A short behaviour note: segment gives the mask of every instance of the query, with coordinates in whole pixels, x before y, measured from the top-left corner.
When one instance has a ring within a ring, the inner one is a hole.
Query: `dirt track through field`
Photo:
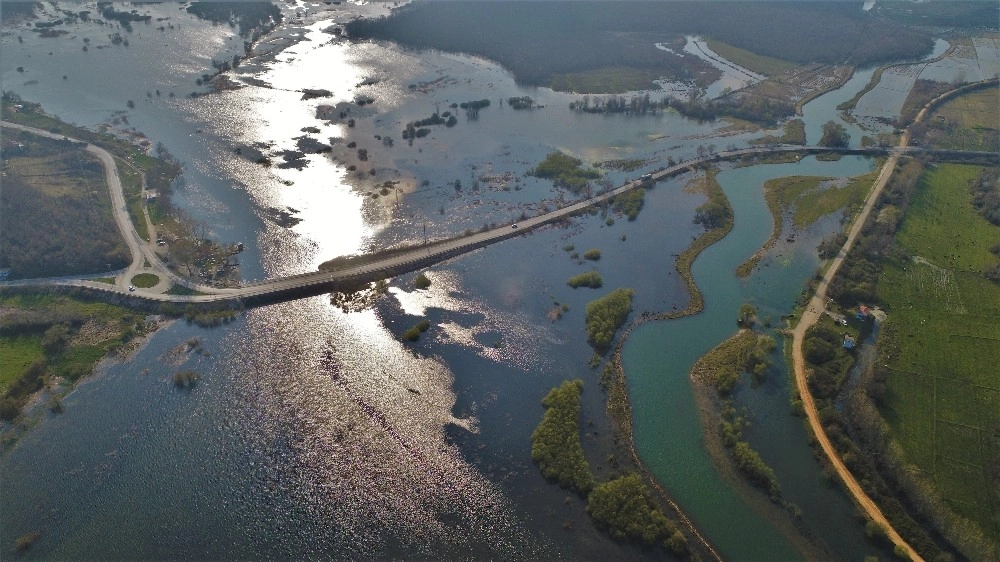
[[[796,386],[803,404],[809,425],[825,455],[850,494],[861,509],[883,529],[896,548],[905,551],[909,559],[922,562],[923,558],[900,536],[875,503],[866,493],[845,465],[823,429],[814,400],[807,383],[807,375],[803,351],[803,344],[806,331],[818,321],[826,311],[827,289],[854,243],[895,168],[899,159],[900,150],[889,157],[883,166],[865,202],[864,206],[852,225],[845,243],[831,263],[820,281],[816,291],[802,314],[802,318],[793,331],[792,360]],[[930,110],[945,99],[975,85],[968,85],[945,93],[926,104],[914,120],[914,125],[924,119]],[[901,137],[898,149],[905,149],[909,143],[909,128]]]

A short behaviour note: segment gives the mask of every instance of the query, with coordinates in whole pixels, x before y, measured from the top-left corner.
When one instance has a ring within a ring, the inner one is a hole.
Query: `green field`
[[[0,295],[0,341],[0,411],[6,419],[13,418],[32,392],[38,389],[48,375],[61,376],[72,382],[89,374],[98,361],[133,336],[144,331],[143,314],[101,302],[87,302],[63,296],[32,294]]]
[[[984,278],[982,269],[997,259],[988,249],[1000,240],[1000,229],[981,218],[971,206],[968,181],[978,176],[981,167],[943,163],[924,175],[895,239],[913,260],[887,262],[878,286],[879,297],[886,303],[888,318],[878,339],[881,353],[888,356],[890,372],[881,410],[908,459],[934,481],[951,509],[977,522],[995,543],[1000,539],[1000,382],[1000,287]]]
[[[12,338],[0,337],[0,355],[3,359],[0,363],[0,393],[6,392],[9,384],[18,378],[25,369],[35,361],[43,356],[40,337],[19,336]]]
[[[134,276],[131,281],[131,284],[139,288],[150,288],[155,286],[159,283],[160,279],[157,275],[149,273],[141,273]]]
[[[754,72],[768,76],[773,76],[795,68],[796,64],[789,61],[761,55],[742,49],[738,48],[714,39],[708,39],[707,43],[709,48],[724,58]]]
[[[936,148],[987,151],[1000,151],[1000,125],[997,118],[997,109],[1000,105],[1000,88],[990,88],[975,91],[959,96],[947,102],[933,112],[930,118],[926,120],[925,137],[931,146]]]

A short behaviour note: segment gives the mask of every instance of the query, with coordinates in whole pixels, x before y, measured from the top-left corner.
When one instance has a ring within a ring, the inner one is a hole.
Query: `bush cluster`
[[[586,326],[589,342],[599,354],[604,354],[609,350],[616,332],[625,322],[631,310],[631,303],[634,293],[633,289],[620,288],[599,299],[589,302],[586,307]]]
[[[402,339],[405,341],[415,341],[419,339],[420,335],[428,330],[430,326],[429,320],[424,319],[405,331],[402,335]]]
[[[568,189],[574,193],[578,194],[588,189],[590,180],[600,178],[600,172],[591,168],[582,168],[582,161],[559,151],[555,151],[548,154],[545,160],[540,163],[531,171],[531,175],[542,178],[552,179],[557,187],[562,187]]]
[[[614,197],[611,202],[614,210],[627,216],[629,221],[634,221],[637,217],[644,205],[645,188],[637,188]]]
[[[575,289],[579,287],[599,288],[603,285],[603,281],[599,273],[595,271],[590,271],[571,277],[566,284]]]
[[[652,503],[648,488],[636,474],[628,474],[598,485],[590,493],[586,510],[599,527],[606,528],[613,537],[620,540],[640,540],[648,545],[661,544],[680,556],[688,552],[686,539],[673,523]]]
[[[531,436],[531,452],[533,461],[538,464],[542,473],[546,478],[558,481],[559,485],[586,495],[594,487],[594,480],[584,454],[579,434],[580,398],[584,383],[578,379],[572,381],[566,380],[558,387],[552,389],[541,402],[546,409],[543,418]]]

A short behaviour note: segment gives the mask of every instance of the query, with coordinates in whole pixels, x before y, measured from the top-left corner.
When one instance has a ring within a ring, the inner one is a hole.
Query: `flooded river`
[[[705,196],[684,191],[687,175],[651,189],[638,221],[585,216],[430,268],[431,289],[415,292],[411,275],[391,280],[392,292],[371,311],[345,314],[322,296],[249,311],[232,324],[209,331],[177,322],[155,334],[135,358],[106,365],[64,399],[65,414],[36,413],[32,428],[0,460],[0,545],[30,530],[41,534],[27,558],[578,558],[641,559],[651,553],[613,541],[590,524],[581,499],[545,482],[530,459],[530,433],[541,417],[540,397],[565,378],[584,378],[584,445],[599,477],[616,470],[597,372],[590,369],[583,319],[586,303],[609,288],[633,287],[636,312],[682,309],[689,299],[672,261],[702,229],[690,221]],[[68,23],[60,38],[43,38],[24,27],[4,29],[0,72],[5,88],[70,122],[142,133],[183,164],[175,201],[221,241],[242,241],[241,274],[248,280],[312,270],[329,258],[511,220],[572,198],[526,172],[554,149],[594,162],[624,158],[643,161],[636,171],[605,171],[613,185],[673,159],[691,158],[704,143],[744,145],[759,132],[719,137],[724,122],[697,124],[671,112],[647,116],[581,114],[567,108],[578,96],[516,85],[509,72],[487,60],[445,53],[415,53],[390,44],[350,44],[329,31],[357,15],[378,15],[378,5],[286,5],[288,19],[230,77],[238,88],[191,98],[198,77],[243,48],[236,29],[196,20],[176,4],[138,6],[154,23],[136,25],[127,46],[110,44],[111,28],[91,22]],[[794,245],[779,243],[751,279],[737,282],[731,270],[758,247],[771,227],[759,187],[766,178],[792,174],[850,176],[872,169],[863,158],[822,163],[812,160],[724,171],[718,177],[736,209],[736,231],[697,259],[694,274],[706,295],[706,312],[694,318],[643,326],[626,345],[625,356],[641,457],[714,544],[733,558],[798,558],[796,547],[716,473],[704,449],[686,372],[695,358],[733,332],[737,307],[746,300],[776,318],[787,311],[815,264],[814,242],[840,227],[833,218],[820,221]],[[839,491],[822,486],[799,419],[787,415],[787,375],[777,371],[763,387],[739,394],[757,424],[746,435],[778,473],[787,497],[804,510],[802,525],[832,557],[860,559],[867,550],[849,502]],[[845,87],[805,106],[809,142],[842,97],[849,98],[869,80],[859,72]],[[401,136],[405,124],[436,112],[453,111],[458,122],[408,144]],[[294,167],[277,166],[305,137],[332,147],[328,155],[308,154]],[[567,277],[594,268],[605,278],[602,291],[566,287]],[[192,391],[176,390],[170,376],[183,367],[203,375]],[[424,317],[433,325],[418,343],[403,345],[398,335]],[[575,259],[568,246],[602,249],[598,264]],[[451,106],[478,98],[492,101],[475,116]],[[515,111],[506,98],[531,95],[537,109]],[[247,156],[254,148],[277,164],[266,168]],[[306,100],[305,89],[326,89],[330,94]],[[550,316],[566,304],[561,320]]]

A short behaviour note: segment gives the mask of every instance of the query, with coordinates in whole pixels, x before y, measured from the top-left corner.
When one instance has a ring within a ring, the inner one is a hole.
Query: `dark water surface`
[[[686,176],[657,185],[636,222],[584,217],[430,268],[431,289],[415,293],[410,275],[392,281],[391,296],[367,312],[345,314],[319,297],[249,311],[235,323],[211,331],[174,323],[127,362],[110,364],[64,399],[63,415],[36,414],[37,423],[0,462],[0,546],[31,530],[41,534],[27,557],[72,559],[139,558],[640,558],[651,554],[610,540],[587,520],[581,499],[543,481],[530,459],[530,433],[541,416],[540,397],[565,378],[584,378],[584,442],[595,471],[604,477],[614,471],[608,423],[583,326],[585,303],[612,288],[633,287],[636,313],[684,308],[688,299],[672,261],[701,230],[690,221],[703,196],[683,192]],[[235,29],[195,20],[176,5],[114,5],[168,19],[136,27],[127,46],[110,46],[108,26],[75,22],[60,39],[43,39],[25,29],[4,28],[0,69],[3,85],[69,122],[142,132],[183,163],[183,180],[175,189],[177,203],[222,241],[245,241],[240,267],[245,280],[305,271],[332,257],[422,238],[451,235],[573,198],[524,173],[552,150],[561,149],[589,161],[632,157],[648,162],[635,172],[608,171],[612,183],[695,153],[698,144],[743,144],[757,134],[711,137],[724,123],[697,124],[671,113],[643,117],[580,115],[566,109],[576,96],[517,86],[508,72],[489,61],[451,54],[406,52],[390,44],[350,45],[323,31],[354,16],[381,13],[377,5],[285,5],[288,20],[257,49],[271,53],[246,62],[230,77],[243,88],[192,98],[198,76],[243,48]],[[642,458],[724,553],[737,558],[798,558],[791,545],[720,480],[703,452],[686,370],[694,358],[731,333],[737,306],[746,299],[779,317],[815,266],[814,242],[774,249],[767,268],[740,284],[731,270],[757,247],[771,226],[758,189],[763,177],[787,173],[856,174],[871,167],[866,161],[847,158],[837,163],[803,163],[728,171],[718,176],[737,209],[737,230],[697,260],[695,274],[708,299],[703,316],[639,329],[625,349]],[[779,474],[787,497],[804,508],[806,525],[839,557],[858,559],[865,550],[843,495],[821,487],[800,426],[787,412],[787,376],[776,372],[763,388],[742,394],[757,423],[747,436]],[[480,97],[494,100],[475,120],[458,111],[459,123],[408,145],[399,135],[405,123]],[[234,152],[255,144],[270,155],[292,148],[303,134],[333,147],[332,156],[307,155],[304,169],[265,168]],[[316,118],[317,107],[350,103],[359,94],[377,100],[366,108],[350,105],[355,127]],[[567,277],[594,268],[605,278],[601,291],[566,287]],[[425,316],[433,326],[415,345],[401,345],[397,335]],[[203,376],[190,392],[174,388],[171,374],[190,367]],[[514,95],[531,95],[543,108],[517,112],[498,102]],[[601,262],[579,262],[561,248],[602,249]],[[302,100],[303,88],[327,88],[331,97]],[[301,220],[290,227],[273,219],[276,209]],[[570,307],[559,321],[545,316],[558,304]],[[817,239],[837,225],[828,219],[812,233]],[[373,197],[386,181],[394,182],[388,196]],[[370,152],[363,163],[349,141]],[[395,138],[390,148],[374,136]],[[789,448],[768,448],[785,439]]]

